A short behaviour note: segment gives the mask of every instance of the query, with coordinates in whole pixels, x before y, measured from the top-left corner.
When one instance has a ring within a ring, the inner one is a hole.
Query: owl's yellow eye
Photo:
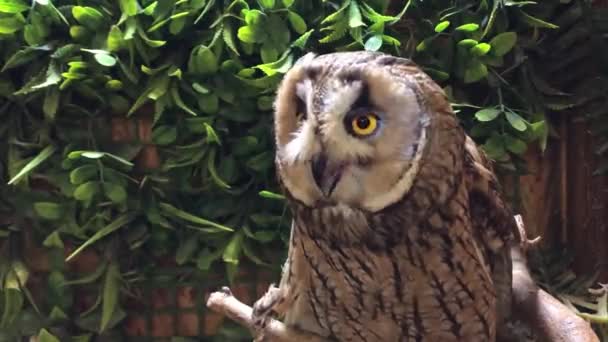
[[[370,135],[376,131],[378,124],[378,119],[376,115],[372,113],[366,113],[368,114],[363,114],[355,116],[351,121],[351,125],[353,133],[360,136],[366,136]]]

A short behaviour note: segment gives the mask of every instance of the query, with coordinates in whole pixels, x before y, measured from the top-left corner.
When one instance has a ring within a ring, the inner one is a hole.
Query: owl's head
[[[343,205],[371,212],[380,210],[392,204],[407,194],[419,169],[421,159],[430,139],[428,129],[432,124],[428,99],[421,89],[420,83],[433,82],[409,60],[380,53],[364,52],[340,52],[322,55],[309,54],[301,58],[285,76],[279,88],[275,105],[276,164],[279,180],[294,199],[309,207]],[[432,91],[444,94],[439,87],[430,85]]]

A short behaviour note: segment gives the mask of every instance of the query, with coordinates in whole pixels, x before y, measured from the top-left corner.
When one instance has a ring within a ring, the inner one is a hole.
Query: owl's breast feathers
[[[345,206],[308,207],[293,201],[294,221],[289,256],[282,281],[293,291],[294,303],[285,316],[286,323],[342,341],[437,341],[441,339],[451,341],[493,341],[496,333],[496,293],[494,285],[495,256],[502,252],[500,241],[508,240],[509,235],[500,215],[507,215],[508,211],[496,213],[496,202],[488,203],[484,197],[496,190],[493,184],[484,183],[479,166],[489,167],[476,151],[465,145],[465,134],[448,122],[437,145],[429,147],[432,158],[426,158],[410,191],[399,201],[379,212],[371,213]],[[444,139],[451,134],[453,139]]]

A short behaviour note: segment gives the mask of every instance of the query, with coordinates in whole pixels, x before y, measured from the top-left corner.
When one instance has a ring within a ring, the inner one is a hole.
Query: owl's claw
[[[253,307],[252,316],[253,326],[255,333],[255,337],[254,342],[261,342],[264,338],[264,331],[266,327],[271,321],[277,313],[275,308],[284,301],[285,297],[282,290],[272,284],[264,295],[254,303]]]

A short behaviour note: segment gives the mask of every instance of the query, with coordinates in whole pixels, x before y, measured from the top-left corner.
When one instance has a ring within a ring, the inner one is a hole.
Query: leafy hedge
[[[479,1],[295,0],[220,1],[214,0],[33,0],[0,0],[0,42],[1,48],[0,107],[0,254],[0,340],[39,334],[40,341],[56,341],[51,334],[83,336],[80,341],[116,328],[123,319],[129,288],[143,278],[154,277],[159,260],[172,260],[174,265],[195,267],[202,274],[214,273],[222,264],[229,281],[235,280],[239,263],[246,259],[262,267],[279,265],[260,250],[282,252],[290,221],[274,180],[271,122],[274,91],[283,74],[307,51],[378,50],[413,58],[446,89],[464,126],[506,170],[521,171],[524,166],[521,156],[532,142],[544,147],[550,129],[544,115],[552,103],[542,96],[554,91],[534,68],[539,61],[529,52],[539,47],[546,33],[558,27],[541,19],[565,1]],[[76,281],[69,263],[91,249],[101,257],[93,272]],[[86,283],[97,289],[97,300],[85,310],[75,310],[75,287]],[[27,253],[43,248],[47,266],[33,266]],[[41,297],[29,287],[43,273],[42,283],[35,286]],[[88,316],[95,317],[93,324],[79,324]]]

